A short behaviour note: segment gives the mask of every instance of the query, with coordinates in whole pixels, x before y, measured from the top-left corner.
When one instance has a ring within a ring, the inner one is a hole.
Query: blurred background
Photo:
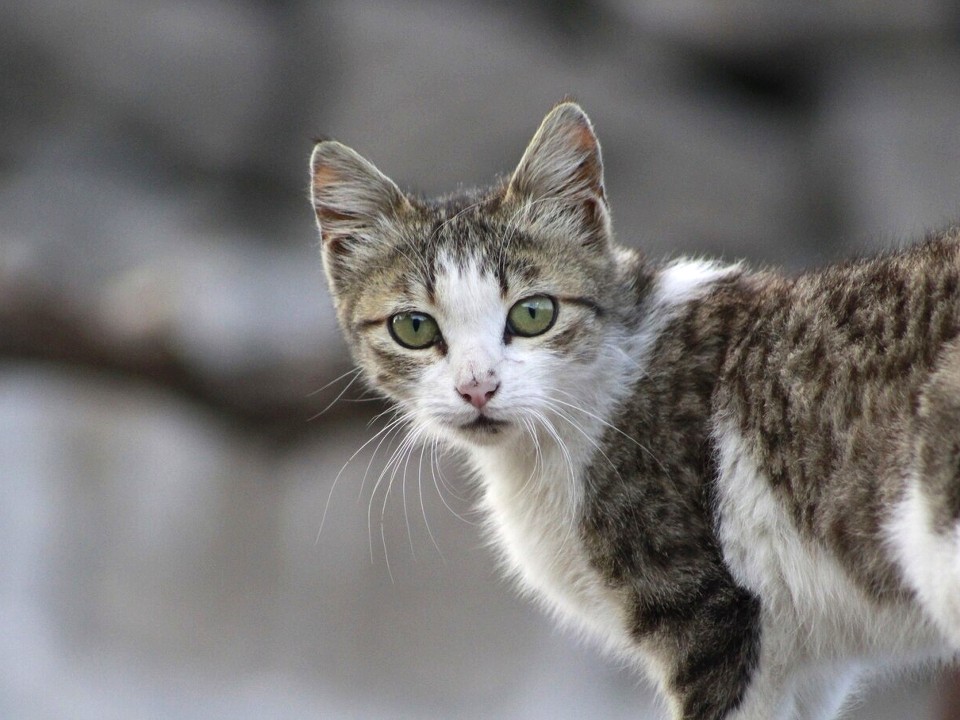
[[[578,0],[518,1],[244,0],[33,0],[0,4],[0,717],[16,720],[166,718],[661,718],[649,688],[552,625],[499,578],[455,462],[412,453],[409,465],[380,477],[393,446],[363,445],[383,424],[380,405],[354,384],[323,281],[306,187],[312,137],[329,135],[352,145],[402,185],[428,195],[483,183],[511,170],[546,110],[569,94],[584,104],[600,134],[618,237],[658,258],[680,253],[704,253],[796,270],[915,237],[960,217],[960,11],[953,1],[811,3],[806,0]],[[850,718],[936,718],[944,681],[921,674],[870,689]]]

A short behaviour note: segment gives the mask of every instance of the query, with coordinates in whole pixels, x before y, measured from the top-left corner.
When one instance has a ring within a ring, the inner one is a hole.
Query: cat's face
[[[537,427],[555,427],[589,399],[589,389],[605,366],[604,340],[613,329],[615,313],[611,278],[617,274],[617,252],[610,243],[598,145],[584,114],[574,105],[561,105],[548,116],[508,184],[489,193],[431,204],[412,201],[362,158],[338,143],[320,143],[313,157],[313,196],[323,239],[324,261],[339,318],[355,357],[373,384],[399,403],[417,425],[465,444],[490,445]]]

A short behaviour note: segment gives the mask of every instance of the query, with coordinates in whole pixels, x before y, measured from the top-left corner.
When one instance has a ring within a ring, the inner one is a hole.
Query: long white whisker
[[[446,564],[445,558],[432,532],[427,516],[424,503],[422,483],[423,467],[424,454],[427,448],[427,444],[422,442],[418,466],[417,483],[419,500],[425,526],[429,536],[443,563]]]
[[[374,563],[372,536],[372,514],[373,504],[376,497],[376,493],[385,475],[390,469],[398,454],[403,445],[403,441],[401,441],[397,448],[392,451],[387,463],[375,482],[368,505],[367,517],[368,523],[368,541],[370,552],[371,563]],[[390,564],[389,555],[385,535],[384,519],[381,513],[379,525],[380,535],[384,553],[384,558],[387,570],[391,583],[395,583]],[[392,479],[388,484],[384,497],[384,505],[386,504],[392,483]]]
[[[417,431],[416,435],[413,442],[409,443],[400,479],[403,511],[411,553],[414,560],[416,560],[416,554],[412,537],[412,534],[407,505],[406,480],[406,476],[409,463],[413,448],[423,431]],[[384,503],[384,512],[385,508],[386,503]]]
[[[461,503],[465,503],[469,502],[469,498],[462,495],[456,489],[446,478],[443,473],[440,452],[447,452],[447,447],[435,438],[433,445],[433,451],[436,470],[435,485],[438,476],[442,488],[448,492],[455,500]],[[439,493],[440,486],[437,487]]]
[[[362,370],[359,366],[345,372],[327,383],[321,387],[307,393],[307,397],[312,397],[322,392],[332,385],[352,374],[358,376]]]
[[[369,427],[382,417],[389,414],[399,415],[403,412],[399,406],[391,405],[370,419],[367,423],[367,427]],[[409,415],[412,417],[412,414]]]
[[[533,422],[528,417],[522,417],[521,420],[527,433],[530,435],[534,448],[534,464],[530,473],[517,490],[514,496],[518,497],[524,493],[529,485],[537,475],[538,466],[542,470],[546,469],[540,445]]]
[[[378,449],[383,440],[389,432],[405,419],[404,417],[396,418],[361,445],[348,459],[343,465],[337,474],[332,484],[325,503],[320,525],[315,542],[318,543],[323,529],[332,498],[335,489],[341,476],[347,467],[360,452],[379,437],[384,434],[377,446]],[[376,454],[376,448],[373,457],[371,457],[371,463]],[[370,466],[368,462],[367,472]],[[363,477],[366,478],[366,471]]]
[[[431,450],[431,476],[439,497],[445,508],[455,517],[465,523],[475,526],[476,523],[465,518],[461,515],[448,504],[442,490],[441,485],[445,488],[456,498],[461,501],[465,500],[457,495],[450,487],[444,477],[440,465],[440,459],[438,453],[439,440],[434,438]]]
[[[576,474],[573,461],[566,444],[561,437],[554,426],[544,414],[538,411],[529,411],[538,419],[544,428],[556,443],[563,456],[569,472],[569,479],[572,487],[576,480]]]
[[[382,510],[380,516],[380,533],[384,548],[387,567],[392,583],[393,577],[389,562],[386,545],[384,523],[385,511],[390,492],[404,454],[411,443],[411,438],[416,439],[418,431],[408,429],[407,433],[394,450],[375,482],[368,505],[367,517],[368,521],[368,537],[370,541],[371,561],[373,560],[372,547],[372,515],[373,503],[377,491],[385,477],[390,473],[385,492]]]
[[[385,429],[392,430],[382,438],[375,448],[367,465],[361,481],[357,499],[358,503],[363,495],[363,491],[369,472],[383,442],[392,436],[395,437],[402,428],[404,423],[412,420],[412,415],[406,413],[402,413],[388,423]]]
[[[647,454],[659,465],[662,470],[667,470],[653,452],[627,433],[601,417],[583,408],[573,404],[565,402],[554,397],[553,401],[582,413],[595,420],[619,434],[633,443],[640,449]],[[568,392],[558,388],[553,389],[575,399],[577,398]]]
[[[390,455],[387,462],[375,481],[368,504],[367,514],[368,528],[368,541],[371,563],[374,563],[372,536],[372,510],[377,491],[385,475],[390,469],[399,449],[402,445],[403,441],[401,440],[397,447],[390,451]],[[389,574],[389,561],[386,557],[387,562],[388,572]],[[381,523],[381,532],[382,530],[382,521]],[[385,552],[386,554],[386,547],[384,547]]]
[[[575,499],[580,492],[576,481],[576,472],[573,461],[566,444],[554,426],[544,414],[538,411],[532,411],[535,416],[539,418],[541,424],[554,440],[563,455],[569,475],[570,480],[566,488],[573,502],[569,503],[569,516],[566,522],[567,530],[557,551],[561,553],[568,540],[572,537],[576,523],[576,515],[578,503]]]
[[[622,479],[619,470],[592,436],[589,434],[576,422],[566,413],[554,404],[556,403],[568,405],[552,397],[551,399],[544,399],[544,404],[558,417],[582,434],[585,439],[595,448],[606,461],[618,476]]]
[[[535,418],[551,437],[563,455],[570,477],[570,481],[567,485],[566,490],[574,498],[577,491],[574,465],[565,444],[554,426],[543,413],[529,408],[528,413]],[[576,521],[577,503],[573,502],[569,504],[569,516],[564,523],[567,529],[557,549],[558,557],[563,551],[568,541],[574,534],[576,527]]]
[[[320,411],[309,418],[308,418],[307,422],[311,422],[317,419],[323,415],[338,402],[356,381],[360,376],[359,374],[355,374],[354,376],[333,400],[325,407]]]

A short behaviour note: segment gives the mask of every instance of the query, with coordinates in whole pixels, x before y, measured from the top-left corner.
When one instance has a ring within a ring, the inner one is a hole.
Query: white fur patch
[[[740,264],[727,265],[714,261],[684,258],[673,262],[662,270],[658,277],[657,294],[661,303],[675,305],[692,300],[708,289],[711,284],[741,270]]]
[[[910,477],[907,483],[907,490],[887,529],[891,547],[896,555],[909,585],[914,589],[920,602],[932,616],[942,631],[956,647],[960,647],[960,525],[956,524],[947,532],[940,534],[933,529],[933,513],[916,477]]]

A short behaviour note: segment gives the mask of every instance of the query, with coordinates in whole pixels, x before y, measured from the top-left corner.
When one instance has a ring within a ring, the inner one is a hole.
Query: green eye
[[[555,301],[547,296],[533,296],[517,302],[509,311],[507,321],[508,331],[516,335],[529,337],[542,334],[552,327],[557,315],[557,307]]]
[[[434,344],[440,337],[439,327],[433,318],[423,313],[415,312],[403,312],[392,316],[388,322],[389,331],[396,342],[404,347],[412,349],[422,349]]]

